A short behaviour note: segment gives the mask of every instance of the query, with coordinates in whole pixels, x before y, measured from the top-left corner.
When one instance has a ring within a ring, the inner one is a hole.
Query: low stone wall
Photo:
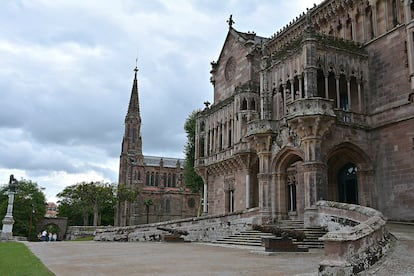
[[[104,229],[109,227],[101,226],[96,226],[98,227],[90,226],[69,226],[67,229],[65,236],[65,240],[75,240],[79,238],[89,237],[94,236],[95,233],[97,229]]]
[[[189,233],[183,237],[185,241],[203,241],[208,242],[217,240],[251,228],[252,224],[259,224],[259,211],[257,207],[249,210],[224,215],[206,216],[195,218],[183,219],[157,223],[123,227],[114,227],[103,229],[97,229],[93,240],[98,241],[156,241],[161,240],[162,235],[168,234],[168,232],[157,229],[157,227],[186,231]]]
[[[390,248],[392,237],[385,228],[386,219],[381,212],[371,208],[357,205],[326,201],[319,201],[317,204],[317,209],[309,210],[305,217],[305,225],[310,226],[317,226],[326,228],[329,232],[320,239],[324,241],[325,259],[319,264],[319,275],[354,275],[367,269],[381,259]]]

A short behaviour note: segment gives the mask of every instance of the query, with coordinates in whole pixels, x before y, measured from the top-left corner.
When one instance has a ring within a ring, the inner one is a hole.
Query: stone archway
[[[348,143],[343,143],[333,148],[328,155],[328,189],[327,194],[328,200],[351,203],[374,207],[376,204],[374,200],[375,190],[372,165],[369,157],[362,149],[355,145],[347,142]]]
[[[284,148],[274,159],[272,165],[272,190],[274,191],[272,199],[272,209],[273,217],[279,219],[303,219],[305,204],[305,191],[303,177],[303,153],[294,148]]]
[[[67,229],[67,218],[61,217],[53,218],[45,217],[38,223],[36,228],[37,232],[40,232],[46,229],[50,225],[54,226],[58,229],[57,238],[59,240],[64,240],[65,238],[66,233]]]

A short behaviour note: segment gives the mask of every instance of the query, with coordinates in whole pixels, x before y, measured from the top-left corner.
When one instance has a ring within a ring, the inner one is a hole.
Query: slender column
[[[282,84],[283,90],[283,111],[282,115],[283,117],[286,113],[286,94],[287,96],[286,89],[286,84]]]
[[[302,75],[300,75],[299,77],[298,75],[299,83],[299,94],[300,96],[298,97],[302,98],[303,97],[302,94],[303,93],[302,86],[302,80],[303,82],[302,77]]]
[[[336,88],[337,104],[337,108],[340,108],[340,98],[339,83],[340,76],[338,75],[335,76],[336,82]]]
[[[295,99],[294,83],[294,80],[290,80],[291,90],[291,101],[293,102]]]
[[[329,99],[329,78],[328,80],[329,74],[325,74],[325,98],[328,99]]]
[[[206,180],[204,182],[203,199],[203,213],[208,213],[208,186]]]
[[[348,111],[351,111],[351,93],[350,84],[350,80],[348,77],[347,82],[347,90],[348,106]]]
[[[359,112],[362,112],[362,102],[361,87],[361,80],[358,80],[357,84],[358,90],[358,100]]]
[[[246,185],[246,197],[245,199],[246,209],[249,209],[250,207],[250,175],[248,174],[247,173],[245,177]]]

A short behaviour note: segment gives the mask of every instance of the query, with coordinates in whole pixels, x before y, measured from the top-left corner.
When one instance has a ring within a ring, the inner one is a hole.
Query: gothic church
[[[184,160],[175,158],[148,156],[144,156],[142,152],[141,120],[138,89],[138,83],[137,76],[138,68],[134,68],[135,74],[128,110],[125,119],[125,127],[120,158],[118,189],[118,194],[125,188],[136,193],[137,197],[131,201],[126,200],[117,204],[115,212],[114,226],[124,226],[150,223],[196,216],[199,198],[199,195],[193,193],[186,188],[183,178],[183,172]]]

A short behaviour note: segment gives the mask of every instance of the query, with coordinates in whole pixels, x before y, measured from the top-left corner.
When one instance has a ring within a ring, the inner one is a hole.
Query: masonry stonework
[[[414,101],[414,5],[412,0],[379,0],[371,1],[349,0],[326,0],[297,17],[271,37],[262,37],[252,32],[245,33],[236,30],[231,19],[228,33],[217,61],[212,62],[211,79],[214,89],[214,102],[198,114],[196,136],[196,169],[204,181],[204,213],[211,215],[244,210],[253,207],[258,207],[263,222],[281,219],[305,219],[306,212],[312,210],[320,199],[363,205],[379,209],[389,219],[414,221]]]

